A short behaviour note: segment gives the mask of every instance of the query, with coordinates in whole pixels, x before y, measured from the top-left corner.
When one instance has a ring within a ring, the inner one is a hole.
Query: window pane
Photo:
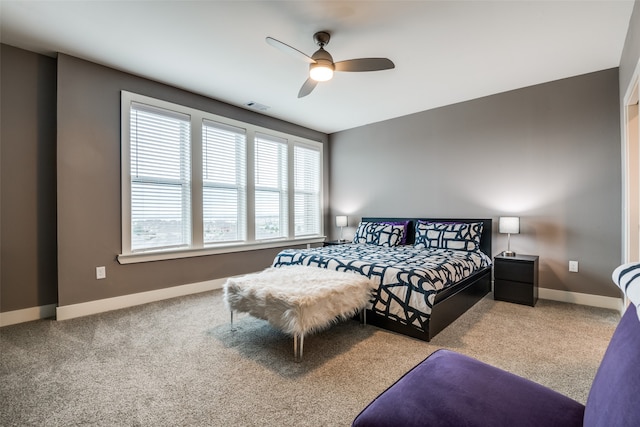
[[[304,194],[300,193],[296,193],[295,198],[295,236],[320,234],[320,210],[319,199],[317,195]]]
[[[256,221],[255,225],[256,231],[256,239],[278,238],[286,234],[286,230],[283,230],[285,223],[280,215],[281,207],[281,196],[279,192],[273,191],[262,191],[256,190]]]
[[[131,244],[133,250],[179,247],[189,244],[186,237],[190,235],[190,221],[185,221],[182,208],[184,199],[189,190],[178,184],[167,184],[132,182],[132,193],[131,220],[132,225]]]
[[[155,112],[147,111],[144,106],[133,105],[131,112],[131,173],[132,177],[183,179],[185,174],[189,172],[189,162],[190,124],[188,116],[181,118],[176,117],[168,111],[166,115]]]
[[[275,189],[286,188],[287,174],[286,176],[287,154],[287,147],[286,140],[282,140],[274,137],[256,136],[255,152],[256,164],[255,178],[256,186],[267,187]]]
[[[237,189],[228,189],[211,187],[205,187],[203,201],[204,239],[205,243],[229,241],[238,241],[244,239],[244,228],[240,229],[239,225],[245,224],[238,208],[240,195]]]
[[[295,179],[295,187],[296,191],[306,191],[318,193],[320,188],[320,152],[317,150],[296,146],[294,151],[295,169],[294,173]]]
[[[244,129],[233,127],[226,125],[205,120],[203,128],[203,179],[208,182],[225,183],[234,185],[245,182],[246,146],[246,137]]]

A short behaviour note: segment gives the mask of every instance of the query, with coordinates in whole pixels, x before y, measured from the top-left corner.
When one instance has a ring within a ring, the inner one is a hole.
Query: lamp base
[[[503,251],[502,255],[508,257],[512,257],[516,256],[516,253],[513,251],[507,250],[509,251]]]

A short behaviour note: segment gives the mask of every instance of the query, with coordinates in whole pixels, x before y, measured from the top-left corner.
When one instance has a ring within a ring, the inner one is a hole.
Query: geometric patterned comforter
[[[385,247],[369,244],[344,244],[308,249],[287,249],[280,252],[274,260],[273,266],[304,265],[340,271],[352,271],[371,278],[377,286],[369,308],[373,311],[403,324],[425,331],[425,322],[429,319],[437,291],[456,283],[483,268],[491,265],[491,259],[479,251],[465,251],[442,249],[417,249],[410,245],[403,246]]]

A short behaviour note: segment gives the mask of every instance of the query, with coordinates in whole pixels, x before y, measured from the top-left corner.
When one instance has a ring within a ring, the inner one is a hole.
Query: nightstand
[[[351,243],[351,241],[345,240],[342,241],[336,240],[332,241],[325,241],[323,245],[326,246],[340,245],[347,244]]]
[[[534,306],[538,298],[538,266],[539,256],[526,255],[506,256],[499,255],[494,258],[494,299],[527,305]]]

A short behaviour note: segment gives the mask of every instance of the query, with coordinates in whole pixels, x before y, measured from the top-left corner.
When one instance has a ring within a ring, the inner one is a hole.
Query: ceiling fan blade
[[[308,78],[303,85],[300,90],[298,94],[298,98],[301,98],[310,94],[316,86],[318,82],[310,78]]]
[[[296,57],[308,63],[314,63],[317,62],[307,55],[300,51],[282,42],[271,37],[266,37],[266,42],[272,46],[288,54]]]
[[[335,71],[352,72],[375,71],[390,69],[396,68],[395,67],[394,63],[390,60],[386,58],[362,58],[358,59],[354,59],[336,62],[334,63]]]

